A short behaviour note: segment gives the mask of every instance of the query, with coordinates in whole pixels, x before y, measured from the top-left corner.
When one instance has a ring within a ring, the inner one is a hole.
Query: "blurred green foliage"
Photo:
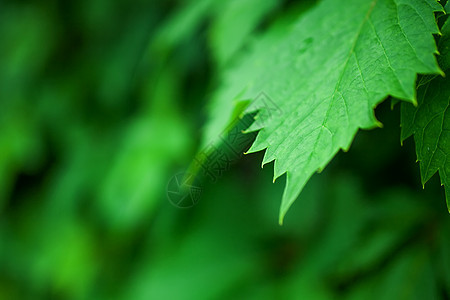
[[[340,154],[324,173],[314,177],[300,197],[282,227],[276,224],[283,179],[271,186],[272,167],[259,168],[261,154],[250,155],[235,165],[215,183],[206,183],[198,205],[188,210],[175,209],[166,198],[166,183],[181,168],[187,166],[197,150],[207,97],[235,57],[245,50],[246,43],[275,20],[304,8],[306,2],[237,0],[220,2],[210,0],[128,1],[24,1],[0,2],[0,299],[321,299],[338,298],[361,299],[448,299],[450,295],[450,221],[436,177],[424,190],[420,190],[418,167],[410,163],[415,157],[412,141],[399,148],[398,108],[391,112],[384,104],[376,112],[385,129],[359,134],[349,153]]]

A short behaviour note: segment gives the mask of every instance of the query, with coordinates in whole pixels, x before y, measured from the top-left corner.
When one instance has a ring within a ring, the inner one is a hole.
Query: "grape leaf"
[[[322,170],[340,149],[348,150],[354,136],[359,128],[368,129],[380,125],[374,116],[373,109],[389,95],[415,103],[415,82],[417,73],[431,74],[441,72],[434,56],[437,51],[432,34],[439,32],[434,16],[434,11],[442,11],[442,7],[434,0],[356,0],[346,1],[344,6],[339,0],[324,0],[300,16],[293,25],[279,26],[255,43],[251,50],[234,69],[229,70],[225,75],[222,89],[218,91],[212,104],[211,117],[216,120],[209,124],[206,130],[206,141],[211,141],[223,127],[231,110],[231,99],[235,101],[253,99],[263,91],[278,107],[277,113],[271,113],[265,106],[263,101],[252,101],[246,112],[259,111],[255,121],[247,131],[260,131],[248,153],[266,150],[262,165],[275,160],[274,179],[286,173],[287,179],[280,210],[280,223],[310,177],[318,170]]]
[[[450,112],[449,108],[450,104],[450,77],[438,77],[435,78],[423,77],[419,83],[418,94],[418,106],[415,107],[406,103],[402,103],[401,110],[401,127],[402,125],[401,137],[402,141],[414,134],[417,156],[420,163],[421,179],[423,186],[438,170],[442,184],[445,188],[447,207],[450,213]],[[450,72],[450,55],[449,51],[450,43],[450,22],[447,20],[442,29],[442,36],[439,42],[439,48],[441,55],[439,58],[439,63],[448,76]]]

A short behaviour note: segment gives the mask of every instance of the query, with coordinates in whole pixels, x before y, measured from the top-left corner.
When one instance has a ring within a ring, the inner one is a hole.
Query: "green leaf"
[[[273,11],[276,6],[280,4],[280,1],[272,0],[261,1],[259,0],[228,0],[230,1],[218,2],[223,5],[218,12],[217,16],[213,21],[210,34],[211,46],[216,58],[218,65],[224,65],[237,51],[242,46],[249,35],[258,25],[264,18],[268,14]]]
[[[440,56],[438,56],[438,62],[440,66],[444,71],[450,68],[450,23],[447,19],[447,21],[442,27],[441,32],[442,30],[442,35],[439,41],[439,50]]]
[[[437,77],[431,80],[427,77],[423,77],[421,81],[427,81],[423,84],[419,84],[418,93],[418,106],[416,107],[403,103],[401,109],[401,124],[402,128],[401,137],[402,141],[414,134],[417,157],[420,163],[421,179],[423,186],[438,171],[442,182],[445,188],[447,205],[450,213],[450,113],[449,109],[450,103],[450,78],[448,77]],[[450,22],[447,21],[442,28],[442,36],[439,42],[439,48],[442,55],[439,58],[440,65],[448,75],[450,70],[450,55],[449,51],[450,41]]]
[[[322,170],[340,149],[348,150],[352,140],[359,128],[372,128],[379,125],[372,110],[389,95],[415,104],[415,82],[417,73],[441,73],[434,56],[437,52],[432,33],[439,33],[433,13],[443,9],[435,0],[380,0],[376,1],[352,0],[345,3],[335,0],[325,0],[306,12],[292,25],[278,26],[260,39],[237,67],[226,73],[223,86],[212,103],[211,118],[215,120],[207,126],[206,139],[209,143],[224,126],[225,114],[231,110],[231,100],[253,99],[263,91],[279,107],[275,114],[265,107],[263,101],[253,101],[246,112],[259,111],[257,118],[248,131],[260,131],[249,153],[267,149],[262,164],[275,160],[274,179],[286,173],[287,181],[281,205],[280,222],[311,176],[317,171]]]
[[[160,26],[153,42],[153,47],[163,49],[168,49],[178,44],[182,40],[191,38],[194,32],[200,27],[201,23],[209,14],[214,1],[212,0],[199,0],[197,1],[187,1],[187,3],[176,11],[175,14],[166,19],[163,25]]]

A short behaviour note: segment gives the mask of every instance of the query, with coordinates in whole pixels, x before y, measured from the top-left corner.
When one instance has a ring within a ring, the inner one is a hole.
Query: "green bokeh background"
[[[438,178],[434,178],[422,190],[412,139],[400,148],[399,105],[391,111],[387,101],[375,112],[385,128],[359,133],[349,153],[340,153],[324,172],[313,177],[287,216],[283,227],[277,224],[284,177],[272,185],[272,164],[260,169],[262,154],[244,156],[214,182],[204,182],[198,204],[190,209],[177,209],[166,198],[166,186],[171,177],[187,166],[198,151],[209,96],[220,84],[221,76],[247,48],[248,43],[276,21],[290,22],[298,12],[312,5],[314,1],[198,0],[69,1],[49,0],[0,1],[0,299],[400,299],[450,299],[450,220]]]

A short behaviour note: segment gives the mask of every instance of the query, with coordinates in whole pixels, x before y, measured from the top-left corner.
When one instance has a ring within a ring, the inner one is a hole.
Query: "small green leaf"
[[[420,85],[418,89],[418,106],[416,107],[403,103],[401,109],[401,122],[402,126],[401,139],[404,140],[410,136],[414,135],[417,157],[420,162],[421,178],[423,186],[438,171],[441,178],[441,183],[445,186],[447,206],[450,212],[450,114],[449,105],[450,107],[450,78],[448,77],[450,64],[450,54],[449,50],[450,42],[450,24],[447,20],[442,29],[442,36],[439,42],[439,48],[441,55],[438,60],[448,76],[444,77],[439,76]]]

